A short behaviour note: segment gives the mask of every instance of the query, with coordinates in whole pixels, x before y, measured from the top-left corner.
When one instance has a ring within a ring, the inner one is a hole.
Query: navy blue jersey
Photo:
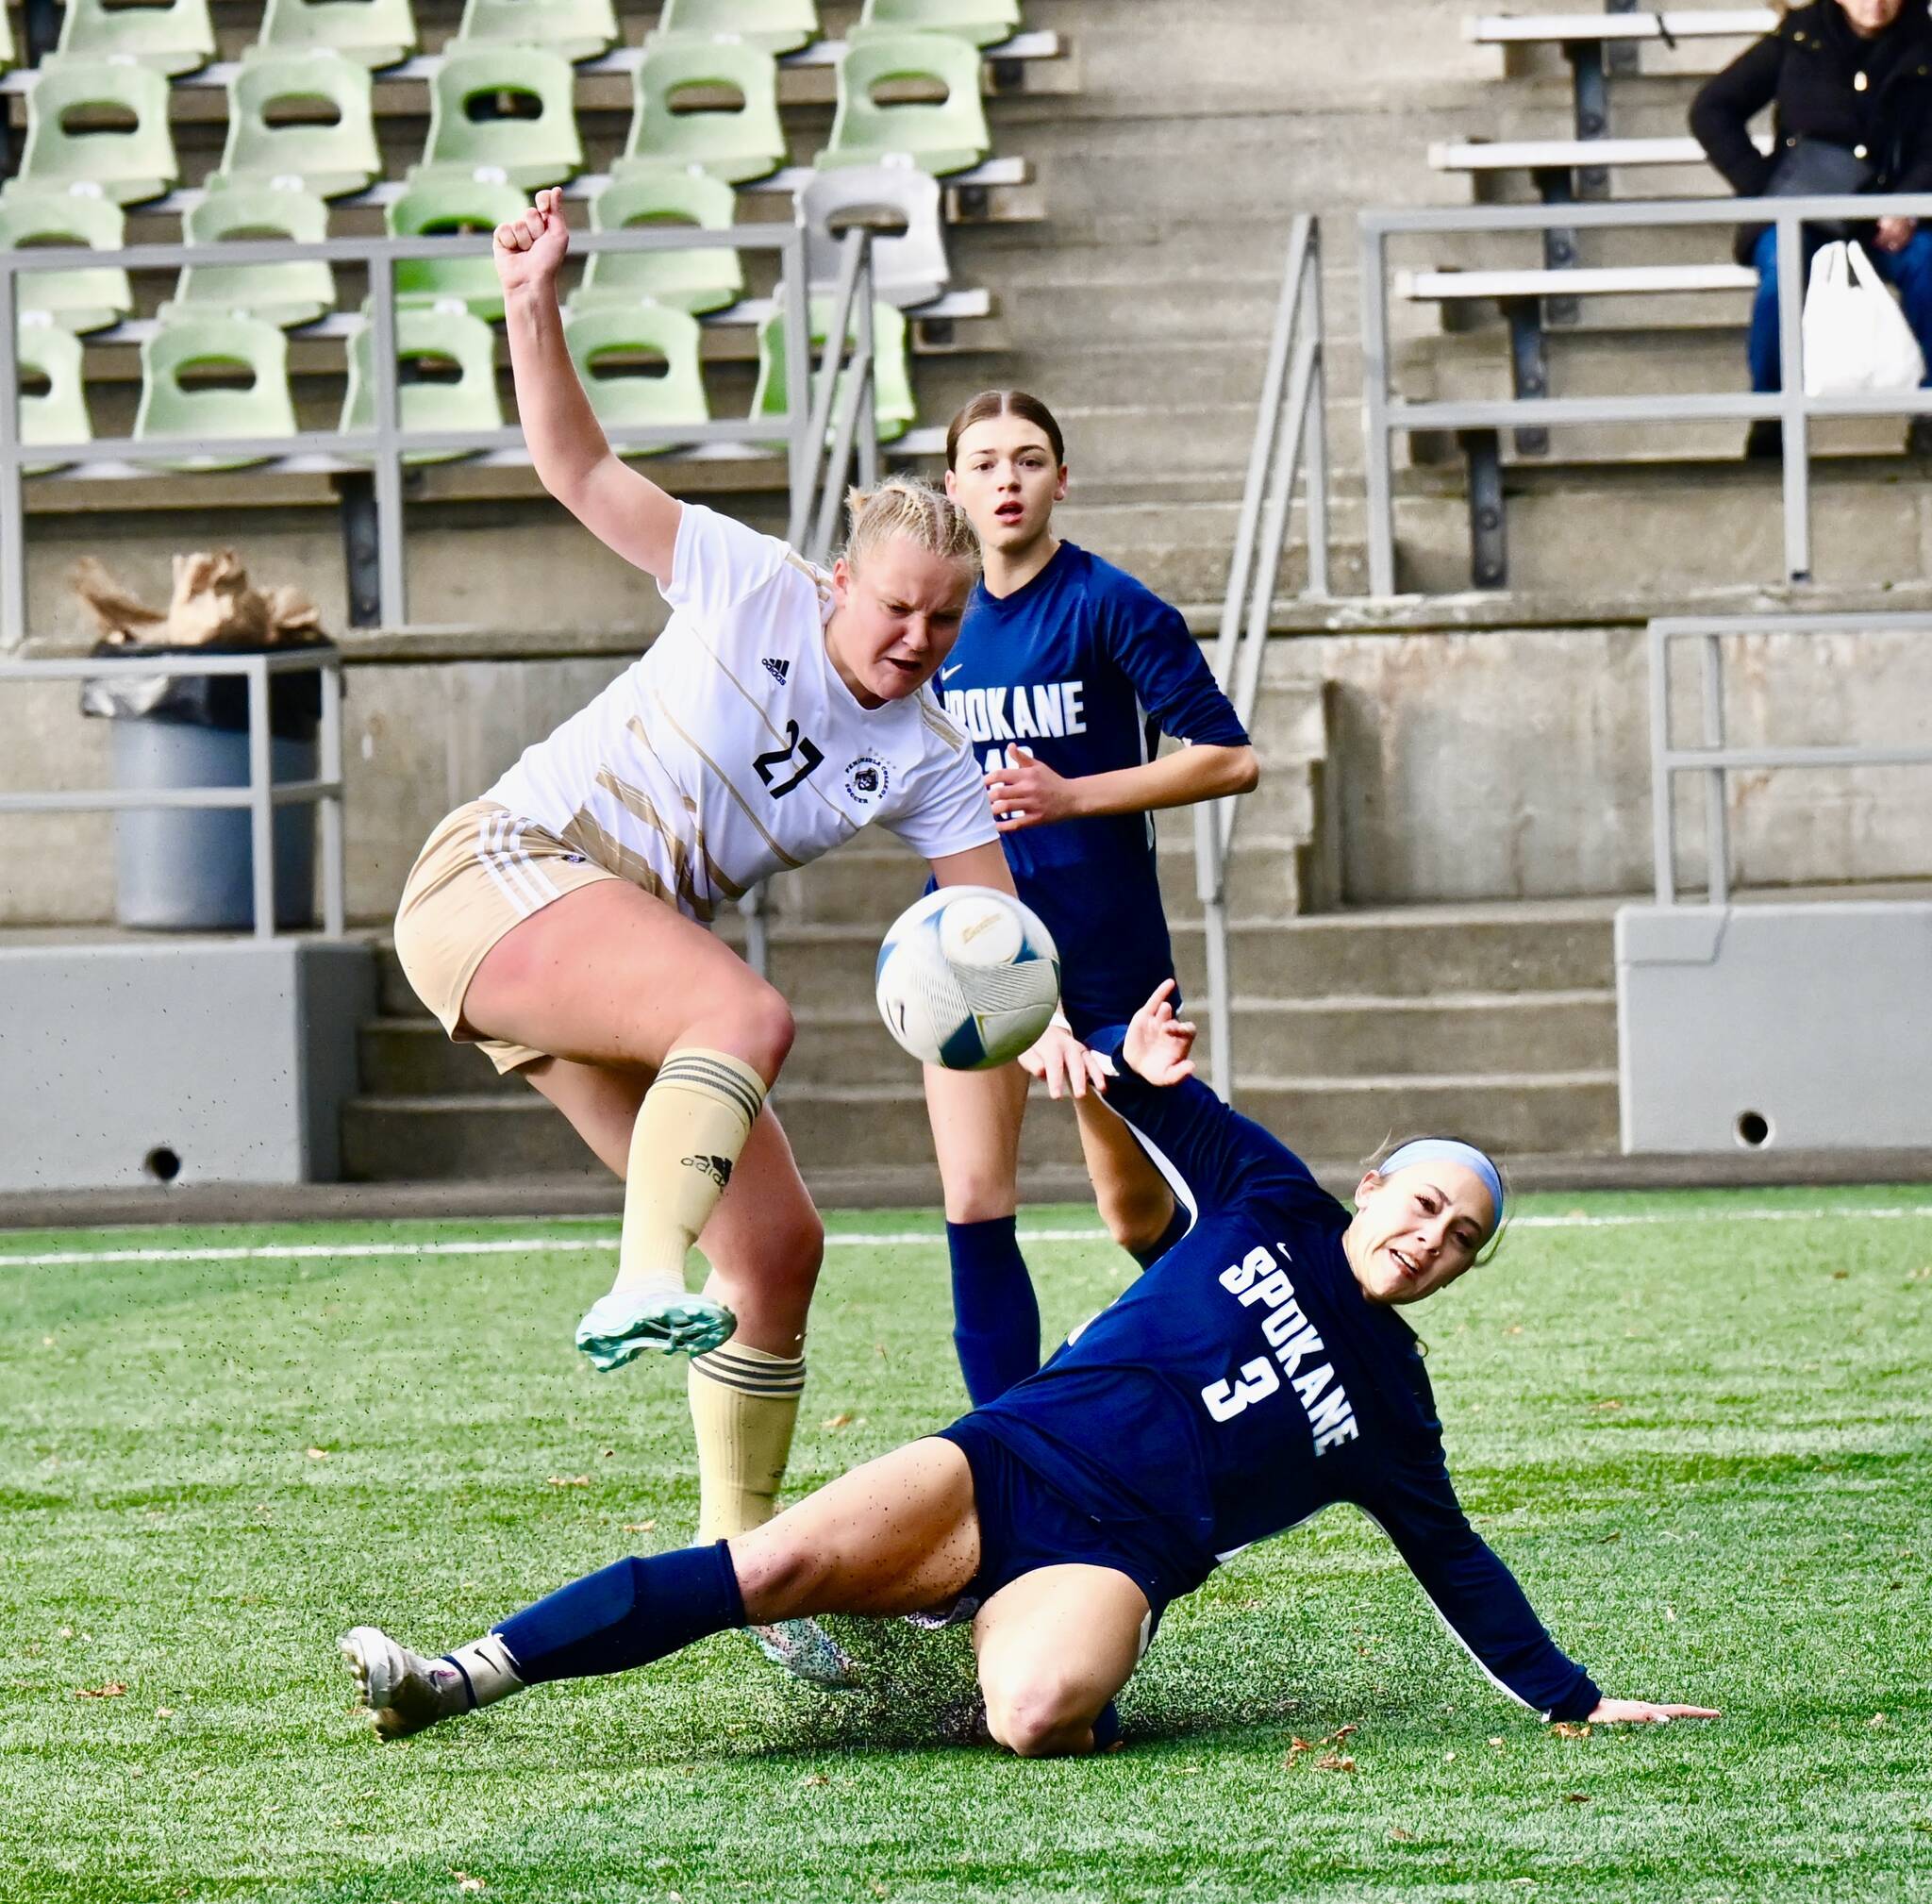
[[[1159,734],[1208,744],[1244,745],[1248,738],[1179,614],[1132,576],[1071,543],[1062,543],[1043,570],[1022,589],[996,599],[980,583],[970,600],[960,637],[934,685],[953,721],[970,736],[984,769],[1003,764],[1007,746],[1023,745],[1062,777],[1083,777],[1141,765],[1151,758]],[[1172,956],[1157,877],[1152,821],[1142,812],[1066,821],[1008,833],[1002,840],[1019,894],[1046,923],[1062,959],[1064,1006],[1076,1032],[1123,1021],[1172,973]]]
[[[1600,1696],[1588,1674],[1555,1646],[1509,1571],[1468,1524],[1447,1474],[1440,1424],[1415,1337],[1396,1312],[1364,1298],[1341,1248],[1348,1215],[1289,1150],[1195,1080],[1157,1090],[1123,1067],[1107,1099],[1174,1169],[1200,1214],[1191,1232],[1029,1378],[971,1415],[1095,1520],[1156,1542],[1180,1592],[1200,1584],[1218,1562],[1338,1502],[1352,1502],[1386,1529],[1448,1627],[1498,1686],[1547,1717],[1583,1718]],[[1117,1059],[1122,1031],[1116,1027],[1088,1042]]]

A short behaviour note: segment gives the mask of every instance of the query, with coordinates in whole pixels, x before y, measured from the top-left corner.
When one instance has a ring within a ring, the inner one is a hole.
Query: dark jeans
[[[1927,361],[1932,367],[1932,232],[1921,226],[1900,252],[1888,253],[1868,242],[1864,246],[1879,276],[1900,292],[1905,315]],[[1753,391],[1775,392],[1781,389],[1775,227],[1759,236],[1752,260],[1759,276],[1749,331],[1748,357]],[[1803,249],[1807,278],[1811,259],[1823,243],[1807,242]],[[1932,369],[1928,371],[1924,386],[1932,388]]]

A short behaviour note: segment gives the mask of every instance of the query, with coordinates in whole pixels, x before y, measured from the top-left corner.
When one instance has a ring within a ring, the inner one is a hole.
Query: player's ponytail
[[[857,569],[868,553],[892,539],[904,537],[934,556],[977,572],[983,560],[978,536],[965,511],[943,493],[913,477],[894,476],[869,490],[854,487],[846,497],[851,526],[844,558]]]

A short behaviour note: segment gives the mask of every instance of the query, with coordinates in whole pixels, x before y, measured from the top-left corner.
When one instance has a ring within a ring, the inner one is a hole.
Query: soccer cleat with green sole
[[[448,1662],[425,1660],[373,1627],[358,1627],[341,1638],[338,1645],[356,1679],[359,1702],[367,1710],[376,1736],[387,1740],[406,1737],[470,1708],[471,1702],[460,1674]]]
[[[730,1309],[705,1296],[679,1292],[611,1291],[592,1305],[576,1327],[575,1344],[601,1372],[615,1371],[646,1351],[698,1356],[721,1346],[736,1330],[736,1317]]]
[[[865,1677],[858,1663],[811,1618],[796,1618],[749,1628],[764,1658],[798,1679],[824,1690],[848,1691],[862,1684]]]

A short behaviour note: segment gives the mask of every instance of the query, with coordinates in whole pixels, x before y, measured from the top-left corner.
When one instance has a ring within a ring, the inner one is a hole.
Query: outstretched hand
[[[1050,1097],[1057,1101],[1067,1092],[1076,1098],[1084,1097],[1091,1087],[1097,1094],[1105,1094],[1108,1073],[1107,1061],[1091,1051],[1064,1026],[1051,1025],[1037,1042],[1020,1056],[1019,1062],[1031,1077],[1045,1080]]]
[[[1657,1704],[1637,1700],[1618,1699],[1604,1697],[1587,1716],[1591,1723],[1619,1723],[1661,1724],[1679,1718],[1714,1719],[1721,1717],[1720,1711],[1683,1704]]]
[[[1171,1000],[1176,982],[1171,978],[1164,981],[1131,1020],[1122,1048],[1123,1059],[1144,1081],[1158,1086],[1172,1086],[1193,1075],[1195,1068],[1190,1055],[1196,1034],[1195,1025],[1175,1017]]]
[[[544,286],[554,280],[567,251],[569,236],[558,187],[538,192],[534,203],[517,218],[495,227],[492,257],[505,293],[514,293]]]

